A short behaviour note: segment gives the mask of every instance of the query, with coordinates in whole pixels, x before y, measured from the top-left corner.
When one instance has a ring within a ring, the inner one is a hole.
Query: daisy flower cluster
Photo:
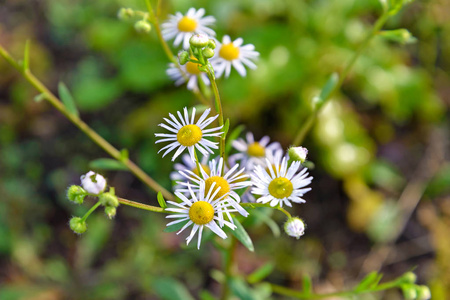
[[[188,109],[184,108],[183,113],[177,112],[177,117],[171,113],[160,126],[171,133],[156,133],[157,144],[164,142],[170,143],[160,149],[164,151],[163,156],[173,151],[172,161],[185,151],[189,153],[182,155],[182,161],[174,165],[175,170],[171,174],[171,179],[175,181],[174,190],[175,194],[180,201],[169,201],[170,207],[166,210],[172,213],[166,218],[177,219],[168,223],[167,226],[182,225],[177,234],[192,226],[191,232],[186,239],[188,244],[198,232],[197,246],[200,247],[202,233],[205,226],[221,238],[228,237],[222,228],[226,226],[233,231],[236,227],[233,220],[233,212],[247,218],[249,214],[243,207],[243,201],[267,204],[274,207],[292,206],[292,203],[304,203],[303,195],[310,190],[308,186],[312,180],[307,171],[302,165],[306,149],[301,147],[294,147],[289,151],[290,155],[285,155],[281,145],[277,142],[271,142],[269,137],[265,136],[259,140],[255,139],[252,133],[246,133],[246,139],[238,139],[231,142],[237,153],[233,154],[226,160],[222,157],[214,157],[214,152],[218,147],[218,142],[211,141],[207,138],[218,138],[223,134],[222,127],[208,127],[219,115],[209,116],[210,109],[205,110],[196,121],[195,108],[190,115]],[[298,238],[303,234],[304,230],[298,218],[292,218],[286,223],[287,233]],[[197,150],[203,155],[201,161],[197,155]],[[299,152],[302,156],[302,161],[296,156]]]
[[[173,44],[176,48],[181,45],[183,49],[191,51],[190,38],[194,35],[198,34],[207,36],[215,41],[215,45],[211,63],[217,78],[223,77],[229,77],[232,67],[243,77],[247,74],[246,67],[253,69],[257,67],[255,63],[259,56],[259,52],[255,51],[255,46],[251,44],[244,44],[243,38],[238,38],[233,41],[229,35],[224,35],[220,41],[216,38],[216,32],[210,27],[214,26],[215,18],[211,16],[205,16],[205,9],[201,8],[197,10],[194,8],[190,8],[185,15],[178,11],[175,15],[170,15],[167,21],[162,24],[162,29],[163,38],[168,41],[173,40]],[[202,80],[206,85],[210,84],[209,80],[204,73],[200,72],[196,63],[187,61],[186,65],[178,65],[171,63],[167,69],[167,73],[175,82],[177,86],[187,82],[187,88],[190,90],[199,90],[199,80]]]

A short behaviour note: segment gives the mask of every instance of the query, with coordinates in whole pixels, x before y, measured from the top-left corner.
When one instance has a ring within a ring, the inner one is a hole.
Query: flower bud
[[[189,54],[188,52],[183,50],[179,52],[178,57],[180,65],[184,65],[188,62],[189,58]]]
[[[90,170],[87,174],[83,175],[80,177],[82,186],[86,192],[97,195],[104,191],[106,187],[106,181],[104,177]]]
[[[108,193],[104,193],[99,196],[99,200],[100,200],[103,206],[108,207],[117,207],[119,204],[117,196],[109,192]]]
[[[417,298],[415,299],[420,300],[426,300],[431,299],[431,293],[430,289],[427,286],[423,285],[419,285],[421,286],[416,286]]]
[[[216,44],[214,39],[210,39],[207,45],[207,47],[214,50],[216,48]]]
[[[414,284],[406,284],[401,286],[404,298],[408,300],[416,299],[417,297],[417,292]]]
[[[215,53],[213,49],[209,48],[204,48],[206,49],[203,49],[202,53],[205,58],[208,59],[213,57]]]
[[[84,233],[87,229],[87,225],[86,222],[79,217],[72,217],[72,218],[69,223],[71,229],[76,233],[80,234]]]
[[[120,20],[128,20],[133,17],[134,17],[135,13],[133,9],[129,8],[121,8],[118,12],[118,14],[117,15]]]
[[[86,196],[86,192],[81,186],[73,185],[69,187],[69,188],[67,191],[67,197],[69,200],[79,204],[82,204]]]
[[[302,163],[304,163],[306,159],[308,152],[308,151],[306,148],[302,147],[291,147],[290,149],[289,147],[288,154],[290,159],[295,161],[299,161]]]
[[[192,36],[189,41],[190,41],[190,45],[195,48],[203,48],[207,46],[210,40],[208,36],[204,34],[196,34]]]
[[[284,225],[284,229],[286,233],[287,234],[292,237],[294,237],[298,239],[304,234],[305,226],[304,222],[299,218],[295,217],[293,218],[288,219],[288,220]]]
[[[116,214],[116,208],[111,206],[107,206],[106,208],[105,206],[105,212],[109,219],[112,219]]]
[[[149,33],[151,30],[151,25],[148,21],[144,20],[140,20],[135,23],[134,27],[137,32],[140,33],[144,34],[145,33]]]
[[[412,272],[408,272],[402,275],[404,276],[400,277],[402,278],[402,282],[408,283],[412,284],[416,282],[417,278],[417,276]]]

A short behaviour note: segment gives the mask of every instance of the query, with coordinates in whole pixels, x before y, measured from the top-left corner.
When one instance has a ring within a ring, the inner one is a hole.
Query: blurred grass
[[[382,270],[392,278],[417,265],[420,283],[431,283],[433,299],[447,299],[450,294],[450,256],[446,242],[449,230],[449,197],[448,128],[450,33],[448,0],[437,1],[418,1],[405,8],[386,28],[407,28],[418,40],[417,44],[401,45],[376,37],[358,61],[342,89],[324,109],[305,144],[310,150],[310,159],[315,162],[313,191],[306,195],[307,203],[293,210],[308,223],[307,233],[299,242],[283,236],[274,240],[269,228],[256,218],[245,221],[255,244],[255,255],[239,246],[237,258],[240,271],[247,275],[265,262],[274,260],[276,268],[268,279],[273,282],[297,287],[306,273],[312,276],[317,292],[350,285],[358,278],[361,265],[374,244],[388,242],[402,210],[397,201],[408,182],[424,175],[425,194],[422,202],[397,242],[410,243],[411,253],[393,252],[398,256],[394,264],[387,261]],[[162,216],[120,207],[115,221],[108,221],[100,211],[89,219],[89,231],[81,237],[74,235],[67,226],[70,215],[82,215],[88,207],[75,207],[65,200],[65,188],[88,170],[89,162],[106,155],[47,104],[31,100],[37,93],[0,59],[0,265],[0,299],[165,299],[155,284],[157,278],[169,286],[177,279],[195,296],[204,288],[217,296],[220,287],[209,275],[213,269],[221,269],[220,254],[207,242],[200,251],[180,248],[181,237],[162,232],[165,222]],[[160,159],[153,141],[156,126],[167,113],[196,104],[194,97],[182,87],[176,89],[165,73],[167,61],[153,31],[149,36],[141,36],[133,30],[133,24],[116,20],[117,10],[122,6],[144,9],[143,0],[42,1],[32,5],[27,1],[7,0],[0,7],[0,42],[17,57],[21,57],[26,38],[32,41],[31,64],[32,71],[54,91],[60,79],[69,87],[85,120],[116,147],[129,149],[131,158],[166,187],[170,188],[169,174],[172,167],[170,160]],[[317,95],[331,73],[342,69],[381,11],[378,1],[336,1],[190,1],[174,0],[164,3],[162,15],[201,6],[217,18],[216,31],[255,45],[261,56],[257,70],[243,79],[234,71],[229,79],[219,81],[225,113],[233,127],[242,123],[259,138],[267,134],[287,147],[311,110],[311,99]],[[109,183],[122,195],[147,203],[156,203],[156,197],[126,172],[108,172]],[[426,170],[417,170],[427,148],[435,149]],[[414,238],[427,237],[427,245],[414,244]],[[386,299],[400,299],[396,292],[385,295]],[[272,216],[281,225],[284,219],[276,213]],[[237,289],[246,289],[236,281]],[[437,131],[440,138],[432,139]]]

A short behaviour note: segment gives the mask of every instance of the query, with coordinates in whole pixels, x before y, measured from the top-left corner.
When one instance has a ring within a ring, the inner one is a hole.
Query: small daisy
[[[170,40],[175,38],[174,45],[176,47],[180,45],[183,41],[183,49],[189,49],[190,45],[189,40],[193,34],[205,34],[211,36],[215,36],[215,32],[207,26],[215,24],[215,18],[211,16],[207,16],[203,17],[205,13],[205,9],[201,8],[198,11],[194,8],[190,8],[185,16],[179,12],[174,15],[169,15],[169,20],[165,22],[161,25],[163,38],[166,40]]]
[[[290,207],[292,206],[291,202],[300,203],[306,202],[301,197],[312,188],[304,188],[311,183],[313,177],[308,177],[307,169],[305,168],[297,174],[302,163],[298,161],[293,162],[288,169],[286,157],[284,157],[280,163],[280,158],[273,164],[268,160],[266,160],[266,169],[259,165],[255,167],[255,172],[252,176],[252,180],[254,187],[251,192],[256,195],[261,195],[257,202],[267,203],[270,202],[270,206],[277,206],[278,204],[282,207],[284,204]]]
[[[187,192],[190,185],[194,191],[199,191],[203,181],[208,191],[212,185],[213,186],[220,187],[220,191],[215,197],[219,198],[225,195],[229,195],[222,200],[228,204],[228,203],[236,209],[243,216],[248,216],[248,212],[239,205],[241,201],[239,194],[235,191],[252,185],[251,182],[247,180],[249,177],[245,172],[245,167],[238,171],[239,164],[235,164],[228,172],[223,171],[224,167],[223,158],[220,158],[217,162],[213,159],[209,164],[210,174],[201,169],[203,179],[198,175],[193,172],[188,170],[184,171],[180,171],[180,174],[190,181],[186,182],[180,181],[176,183],[184,187],[177,190],[180,192]]]
[[[165,218],[173,218],[178,219],[168,223],[167,226],[168,226],[187,221],[187,222],[177,234],[179,234],[192,224],[193,226],[190,234],[186,240],[188,245],[198,231],[198,239],[197,248],[200,248],[202,233],[205,226],[210,229],[216,234],[223,239],[227,238],[226,233],[220,228],[225,225],[233,230],[237,227],[233,223],[223,219],[223,212],[234,212],[235,210],[221,200],[228,195],[227,194],[217,197],[220,192],[220,187],[215,189],[215,183],[208,188],[206,193],[204,182],[200,183],[200,188],[197,196],[188,184],[189,196],[187,197],[178,191],[174,194],[183,202],[179,203],[171,201],[166,202],[176,207],[170,207],[165,210],[173,212],[176,214],[169,215]]]
[[[246,70],[244,66],[245,65],[252,69],[257,69],[254,61],[258,58],[259,54],[258,52],[254,51],[255,47],[251,44],[249,44],[242,46],[243,42],[243,38],[239,38],[232,42],[229,36],[225,35],[222,40],[222,44],[217,40],[216,56],[211,60],[217,78],[221,77],[223,73],[225,73],[225,77],[229,77],[231,70],[232,65],[236,70],[242,77],[246,76]]]
[[[198,68],[198,63],[188,62],[184,65],[179,65],[177,67],[174,63],[170,63],[168,68],[166,72],[169,77],[175,81],[175,85],[178,86],[186,82],[187,80],[187,90],[199,91],[198,79],[199,75],[202,81],[207,85],[211,84],[205,72],[201,72]]]
[[[270,139],[268,136],[264,136],[261,140],[257,141],[256,142],[252,133],[248,132],[246,136],[246,142],[244,139],[240,138],[232,142],[233,147],[240,152],[230,156],[230,161],[234,162],[239,161],[248,171],[252,171],[255,165],[264,165],[265,161],[265,158],[270,158],[273,154],[274,151],[279,151],[283,152],[281,146],[278,142],[274,142],[269,144]]]
[[[194,152],[197,148],[205,157],[208,153],[214,153],[211,149],[218,149],[217,142],[211,142],[203,137],[216,137],[223,134],[220,130],[222,126],[204,130],[204,128],[213,122],[218,116],[206,118],[211,110],[207,108],[195,124],[194,123],[196,109],[194,108],[190,119],[187,108],[184,108],[184,118],[180,111],[177,112],[180,121],[173,115],[169,113],[171,120],[165,117],[164,119],[170,126],[163,123],[158,125],[168,130],[173,133],[168,134],[156,133],[155,137],[162,137],[154,143],[167,142],[171,142],[170,144],[165,146],[158,151],[158,153],[165,150],[163,157],[174,149],[178,147],[178,149],[172,158],[172,161],[182,153],[187,147],[192,161],[196,162]]]

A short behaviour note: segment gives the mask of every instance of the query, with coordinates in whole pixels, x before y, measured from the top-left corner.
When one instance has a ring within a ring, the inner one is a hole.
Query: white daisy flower
[[[199,91],[198,79],[199,75],[201,79],[206,85],[210,85],[210,82],[206,73],[202,72],[198,69],[198,63],[188,62],[184,65],[180,65],[176,66],[174,63],[170,63],[168,68],[166,72],[171,79],[175,81],[175,85],[178,86],[186,82],[187,80],[187,90]]]
[[[183,154],[181,158],[182,163],[175,163],[174,166],[175,171],[171,172],[170,177],[171,180],[183,180],[186,178],[178,172],[187,170],[191,171],[196,174],[199,175],[197,167],[197,164],[193,161],[192,160],[188,154]],[[199,164],[208,175],[210,171],[208,163],[209,159],[209,155],[206,155],[201,158]]]
[[[239,38],[232,42],[229,36],[225,35],[222,40],[222,43],[216,40],[216,54],[211,61],[217,78],[220,78],[225,72],[225,77],[229,77],[232,65],[242,77],[246,76],[246,70],[244,66],[245,65],[251,69],[257,69],[254,61],[258,58],[259,54],[255,49],[254,45],[251,44],[243,45],[243,39]]]
[[[197,248],[200,248],[202,233],[205,226],[210,229],[216,234],[223,239],[227,238],[226,233],[220,228],[226,225],[233,230],[237,227],[233,223],[223,219],[223,214],[237,211],[222,200],[228,195],[226,193],[219,197],[218,196],[221,192],[221,188],[216,188],[215,183],[205,190],[205,183],[201,181],[198,195],[188,184],[189,196],[187,197],[179,192],[175,192],[175,195],[183,202],[179,203],[167,200],[167,203],[174,206],[166,209],[168,211],[176,213],[169,215],[165,218],[173,218],[178,219],[168,223],[167,226],[187,221],[186,223],[177,234],[181,233],[183,231],[188,227],[193,225],[190,235],[186,239],[188,245],[198,231],[198,239]]]
[[[240,152],[230,156],[230,161],[233,162],[240,161],[241,165],[244,165],[248,171],[252,171],[255,165],[265,165],[265,158],[271,159],[275,152],[273,151],[279,151],[283,152],[281,145],[277,142],[269,143],[270,139],[268,136],[264,136],[261,140],[257,141],[256,142],[252,133],[248,132],[246,136],[246,141],[241,138],[237,139],[232,142],[233,147]]]
[[[92,171],[90,171],[86,174],[81,176],[80,178],[83,189],[85,190],[89,193],[97,195],[104,191],[106,187],[106,179],[101,175]]]
[[[210,149],[218,149],[217,142],[212,142],[204,138],[207,137],[216,137],[222,135],[221,126],[204,130],[205,127],[212,123],[218,116],[206,118],[211,110],[207,108],[195,124],[194,123],[196,109],[194,108],[190,119],[187,108],[184,108],[184,117],[179,110],[177,113],[179,120],[173,115],[169,113],[171,120],[165,117],[164,119],[169,125],[162,123],[158,125],[168,130],[173,133],[168,134],[156,133],[155,137],[162,137],[154,143],[167,142],[171,142],[170,144],[165,146],[158,151],[158,153],[165,150],[163,157],[174,149],[179,147],[172,158],[172,161],[182,153],[187,147],[192,161],[196,162],[194,152],[197,148],[204,156],[214,152]]]
[[[208,27],[215,23],[215,18],[211,16],[204,16],[206,10],[201,7],[198,11],[194,8],[190,8],[185,16],[179,12],[174,15],[169,15],[169,20],[161,24],[163,37],[166,41],[175,38],[173,46],[178,47],[182,42],[184,50],[190,48],[189,40],[193,34],[205,34],[211,36],[215,36],[215,31]]]
[[[202,172],[202,177],[189,170],[184,171],[180,171],[180,174],[190,181],[186,182],[180,181],[176,183],[184,187],[179,189],[178,190],[180,192],[187,192],[189,186],[195,191],[199,191],[203,181],[208,191],[212,185],[213,186],[220,187],[220,192],[214,197],[218,198],[227,195],[223,201],[230,204],[232,206],[242,215],[246,217],[248,216],[248,212],[239,205],[241,201],[239,194],[235,191],[252,185],[251,182],[247,180],[249,177],[245,172],[245,167],[238,171],[239,164],[235,164],[231,169],[225,172],[224,167],[223,158],[220,158],[217,162],[213,159],[209,164],[210,174],[206,173],[203,169],[199,170]],[[230,219],[232,218],[228,215]]]
[[[297,161],[293,162],[288,169],[286,157],[284,157],[280,163],[280,159],[273,164],[268,160],[266,160],[266,169],[259,165],[255,167],[254,175],[252,175],[252,180],[254,187],[251,192],[256,195],[262,195],[256,202],[266,203],[270,202],[270,206],[277,206],[278,204],[282,207],[284,204],[290,207],[292,206],[291,202],[300,203],[306,202],[301,197],[312,188],[304,188],[312,182],[312,176],[308,177],[307,169],[305,168],[298,173],[299,169],[301,166],[301,162]]]

